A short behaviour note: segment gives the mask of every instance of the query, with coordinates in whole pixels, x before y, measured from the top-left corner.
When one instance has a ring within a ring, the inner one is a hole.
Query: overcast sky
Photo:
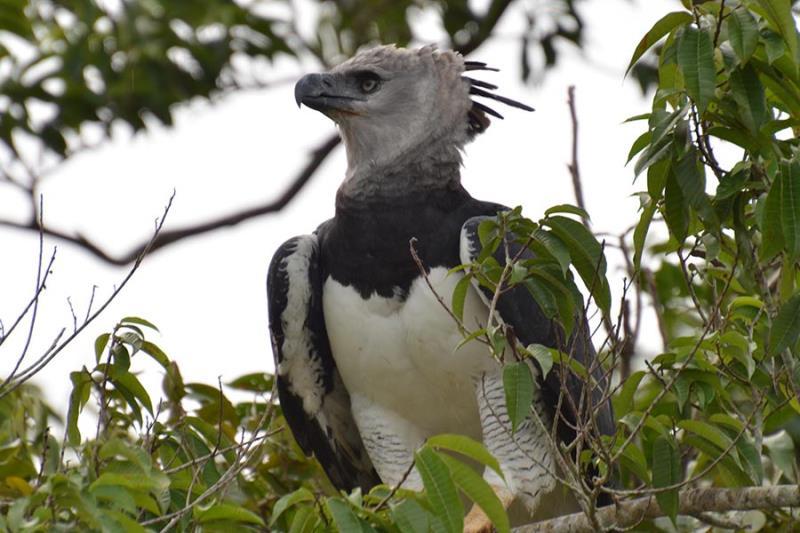
[[[336,130],[323,115],[294,105],[292,82],[270,90],[238,93],[213,105],[195,102],[178,109],[175,128],[156,127],[133,138],[124,132],[95,150],[76,156],[54,173],[43,188],[46,222],[63,230],[81,232],[113,253],[123,253],[149,236],[174,188],[177,192],[166,228],[176,228],[201,219],[261,203],[278,195],[307,159],[309,150]],[[517,3],[502,19],[495,37],[469,57],[503,69],[498,73],[481,73],[483,79],[501,85],[501,93],[534,106],[536,113],[504,109],[505,121],[494,121],[488,132],[467,147],[462,175],[465,186],[474,196],[512,206],[521,204],[529,217],[537,219],[549,205],[575,202],[566,165],[570,158],[571,138],[566,89],[575,84],[580,126],[580,164],[586,201],[596,230],[617,233],[636,221],[638,201],[629,195],[643,184],[632,185],[633,170],[624,166],[630,144],[643,130],[643,123],[623,124],[624,119],[650,109],[633,79],[623,80],[624,69],[640,37],[660,17],[679,6],[675,0],[596,0],[579,4],[588,27],[585,49],[565,48],[558,66],[538,85],[523,85],[520,81],[518,37],[525,23]],[[186,381],[224,382],[247,372],[273,369],[267,331],[265,278],[270,255],[288,237],[312,231],[319,223],[333,215],[334,195],[345,170],[344,150],[338,149],[291,205],[282,212],[174,245],[149,257],[116,302],[36,379],[55,406],[66,411],[70,371],[94,364],[93,343],[97,334],[110,330],[119,318],[128,315],[142,316],[160,326],[161,334],[152,337],[180,366]],[[68,296],[80,317],[84,314],[94,285],[98,286],[95,302],[101,301],[124,276],[127,269],[111,267],[72,245],[47,238],[45,255],[58,245],[56,265],[43,298],[28,361],[40,355],[62,327],[72,328]],[[8,326],[33,294],[38,243],[35,234],[0,229],[0,318]],[[316,66],[281,60],[270,67],[270,79],[296,79]],[[0,350],[0,371],[5,375],[13,364],[26,334],[23,327]],[[433,17],[421,17],[417,34],[419,44],[443,42]],[[159,377],[152,365],[134,359],[135,368],[146,369],[144,378],[153,396],[160,394]],[[612,252],[609,280],[616,291],[620,291],[623,275]],[[0,188],[0,210],[18,210],[19,200]],[[644,350],[658,346],[652,326],[645,331]]]

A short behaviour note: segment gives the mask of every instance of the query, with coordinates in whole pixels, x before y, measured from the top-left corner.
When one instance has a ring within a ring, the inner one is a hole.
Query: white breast
[[[454,320],[443,308],[422,278],[414,281],[405,300],[373,296],[366,301],[353,288],[344,286],[329,278],[324,284],[323,301],[325,321],[334,358],[345,385],[352,396],[359,396],[359,401],[354,403],[355,422],[375,414],[356,412],[366,410],[390,411],[416,428],[416,439],[447,432],[455,432],[480,438],[481,430],[473,379],[495,365],[485,345],[472,341],[456,350],[462,338]],[[439,267],[431,270],[429,279],[443,301],[450,305],[452,293],[462,274],[448,274],[446,268]],[[472,330],[483,326],[488,310],[470,287],[465,303],[464,324]],[[420,443],[408,443],[414,447]]]

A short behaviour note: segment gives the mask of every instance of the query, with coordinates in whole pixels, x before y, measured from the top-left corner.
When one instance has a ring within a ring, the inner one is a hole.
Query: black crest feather
[[[470,86],[470,95],[490,99],[506,105],[527,111],[534,111],[533,108],[517,101],[492,92],[498,89],[496,85],[467,76],[461,76]],[[472,100],[472,106],[468,113],[468,122],[469,132],[473,136],[484,132],[491,122],[487,115],[500,119],[505,118],[488,105]],[[498,69],[488,66],[485,62],[473,61],[464,61],[464,71],[498,71]]]

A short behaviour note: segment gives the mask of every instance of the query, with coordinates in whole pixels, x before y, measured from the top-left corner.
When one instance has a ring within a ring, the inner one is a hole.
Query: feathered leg
[[[476,390],[479,406],[484,445],[498,461],[505,477],[505,482],[492,469],[486,469],[484,477],[493,488],[506,509],[515,501],[521,502],[532,516],[536,512],[544,495],[553,491],[556,486],[555,465],[544,428],[533,417],[533,413],[513,431],[506,407],[502,376],[502,367],[483,375],[476,381]],[[472,532],[491,531],[491,525],[483,512],[474,506],[467,516],[465,530]],[[536,392],[532,407],[542,414],[540,395]]]

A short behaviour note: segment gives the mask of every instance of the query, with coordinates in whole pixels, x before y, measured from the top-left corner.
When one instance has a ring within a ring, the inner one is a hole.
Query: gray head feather
[[[348,161],[348,177],[352,178],[412,162],[417,165],[426,160],[435,165],[446,163],[460,163],[460,149],[476,135],[485,131],[490,122],[488,116],[503,117],[485,104],[472,101],[473,96],[485,98],[527,110],[532,108],[492,93],[496,86],[463,75],[466,71],[495,70],[483,63],[464,60],[458,52],[437,50],[433,45],[411,50],[388,45],[368,49],[332,69],[329,73],[308,75],[299,81],[295,89],[296,100],[324,113],[338,124],[346,146]]]

